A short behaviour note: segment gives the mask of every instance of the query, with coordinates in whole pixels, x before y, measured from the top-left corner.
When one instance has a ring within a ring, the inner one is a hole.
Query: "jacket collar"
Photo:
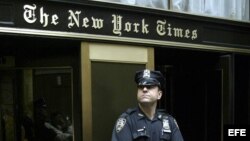
[[[137,120],[146,119],[151,120],[149,119],[148,118],[143,112],[140,108],[139,105],[136,110],[136,112],[137,116],[136,114]],[[159,111],[157,109],[156,112],[152,121],[154,121],[162,118],[160,117],[162,116],[161,113],[157,112]]]

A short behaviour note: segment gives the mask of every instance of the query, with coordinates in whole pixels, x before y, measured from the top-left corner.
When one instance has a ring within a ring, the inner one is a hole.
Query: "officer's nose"
[[[144,86],[142,90],[145,91],[149,90],[148,89],[148,87]]]

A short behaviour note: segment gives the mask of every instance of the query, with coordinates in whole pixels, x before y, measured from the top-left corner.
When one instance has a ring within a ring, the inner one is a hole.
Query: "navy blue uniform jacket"
[[[172,116],[158,111],[156,111],[155,117],[151,120],[147,118],[141,110],[140,110],[138,106],[137,108],[128,110],[119,117],[113,130],[112,137],[112,141],[183,141],[183,138],[176,121],[175,120]]]

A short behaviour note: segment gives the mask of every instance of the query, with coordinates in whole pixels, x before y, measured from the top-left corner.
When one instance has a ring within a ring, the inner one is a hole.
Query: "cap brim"
[[[156,85],[154,86],[159,85],[161,84],[155,79],[146,78],[142,78],[139,82],[138,85]]]

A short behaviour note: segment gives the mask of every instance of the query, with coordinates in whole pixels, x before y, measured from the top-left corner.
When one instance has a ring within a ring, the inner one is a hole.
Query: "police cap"
[[[159,86],[160,89],[164,89],[163,88],[165,84],[165,78],[161,72],[159,71],[154,71],[146,69],[144,70],[136,71],[135,76],[135,81],[137,84],[138,85],[154,85]]]

